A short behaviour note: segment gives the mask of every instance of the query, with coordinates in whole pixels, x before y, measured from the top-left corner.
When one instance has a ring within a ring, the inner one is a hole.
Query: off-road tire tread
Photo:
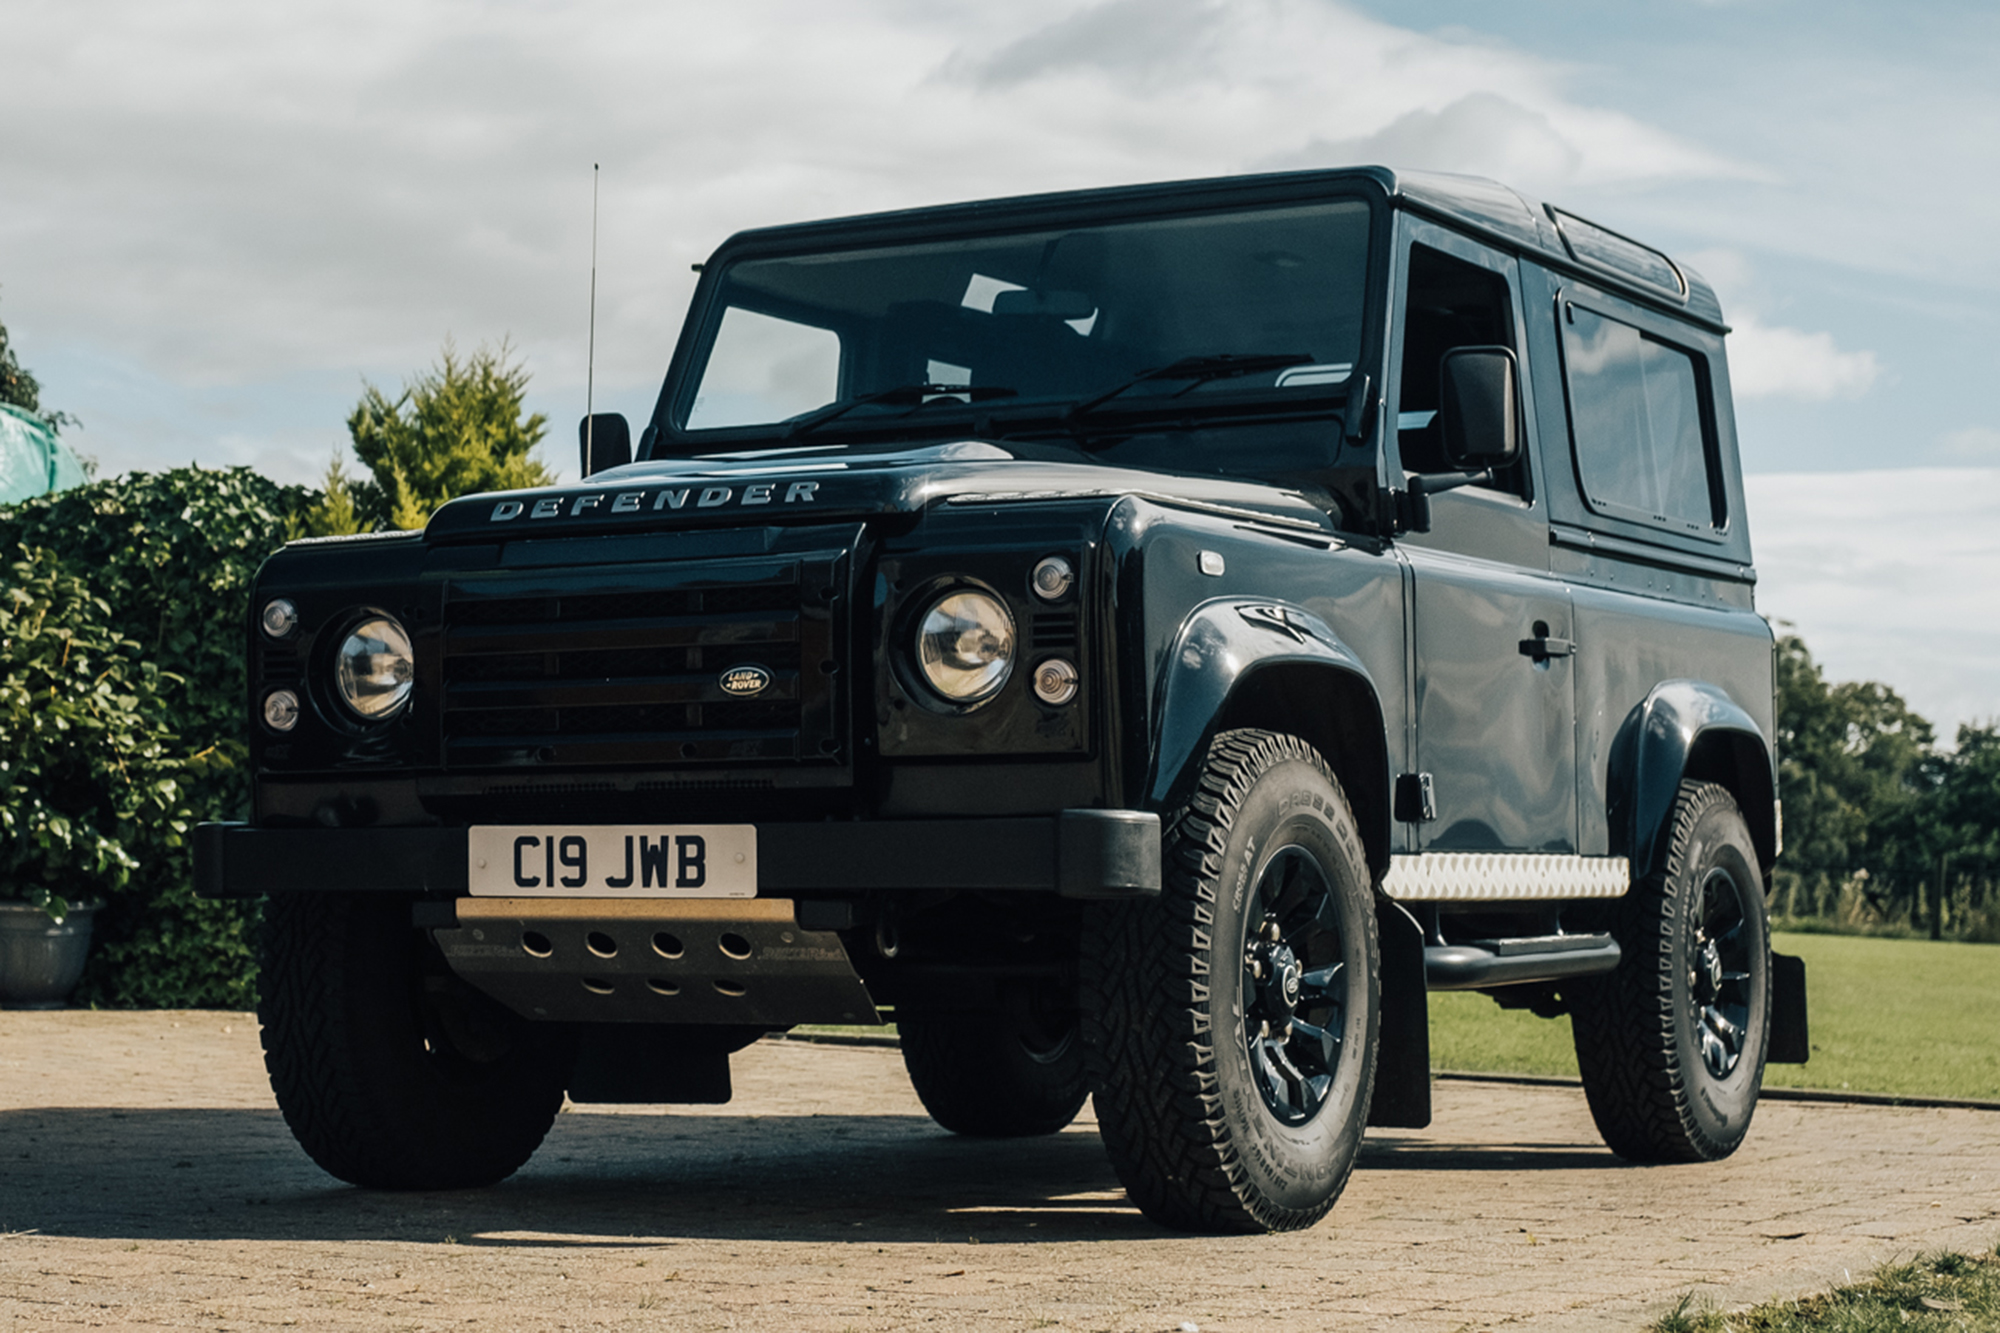
[[[358,895],[288,894],[267,901],[260,944],[259,1015],[266,1068],[286,1122],[311,1159],[331,1175],[360,1187],[391,1190],[450,1189],[491,1185],[516,1171],[538,1147],[561,1108],[566,1069],[534,1067],[534,1051],[492,1080],[489,1097],[462,1100],[465,1114],[445,1125],[406,1115],[396,1099],[424,1090],[385,1086],[382,1034],[364,1019],[363,988],[409,983],[373,963],[367,941],[372,925],[358,914],[398,912],[408,919],[405,901],[357,901]]]
[[[1630,960],[1609,974],[1576,987],[1571,1029],[1588,1104],[1604,1142],[1617,1156],[1640,1163],[1687,1163],[1718,1160],[1731,1154],[1739,1143],[1719,1143],[1705,1133],[1691,1112],[1690,1072],[1680,1067],[1671,952],[1663,945],[1677,915],[1687,910],[1683,895],[1700,891],[1700,884],[1682,882],[1695,826],[1712,810],[1723,806],[1740,821],[1741,816],[1729,791],[1716,783],[1682,782],[1671,817],[1669,855],[1664,869],[1636,884],[1620,905],[1615,934]],[[1768,1043],[1767,1036],[1756,1043],[1756,1059],[1761,1066]]]
[[[902,1055],[914,1089],[934,1121],[949,1132],[970,1137],[1029,1137],[1056,1133],[1072,1123],[1089,1093],[1080,1044],[1073,1037],[1068,1050],[1046,1065],[1033,1063],[1008,1029],[1003,1014],[966,1013],[930,1019],[899,1015],[898,1027]]]
[[[1348,1178],[1343,1174],[1325,1204],[1304,1210],[1273,1206],[1244,1189],[1244,1166],[1228,1132],[1218,1088],[1214,1039],[1234,1039],[1234,1033],[1213,1034],[1207,1012],[1194,1002],[1206,997],[1197,955],[1190,951],[1210,924],[1194,886],[1220,874],[1228,834],[1250,789],[1264,771],[1284,761],[1300,761],[1320,770],[1351,822],[1345,794],[1318,752],[1294,736],[1247,728],[1218,735],[1191,797],[1168,821],[1163,844],[1163,891],[1158,901],[1092,904],[1085,918],[1082,1027],[1100,1133],[1129,1194],[1148,1216],[1174,1229],[1252,1233],[1307,1228],[1327,1214]],[[1179,969],[1162,965],[1179,958]]]

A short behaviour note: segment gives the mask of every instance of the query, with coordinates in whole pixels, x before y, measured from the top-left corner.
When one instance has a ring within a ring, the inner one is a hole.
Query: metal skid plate
[[[1382,890],[1392,899],[1409,902],[1489,902],[1620,897],[1630,888],[1630,866],[1627,858],[1542,854],[1482,853],[1428,853],[1412,856],[1394,856]]]
[[[536,1020],[788,1026],[803,1023],[870,1023],[878,1021],[875,1006],[836,933],[800,929],[790,899],[718,900],[572,900],[541,898],[458,899],[456,928],[432,932],[441,952],[458,975],[523,1015]]]

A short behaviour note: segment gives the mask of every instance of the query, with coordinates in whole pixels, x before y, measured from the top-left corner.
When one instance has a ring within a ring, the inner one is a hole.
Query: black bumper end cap
[[[1162,884],[1161,825],[1158,813],[1126,810],[1065,810],[1057,817],[1057,890],[1061,897],[1077,899],[1118,899],[1158,896]]]

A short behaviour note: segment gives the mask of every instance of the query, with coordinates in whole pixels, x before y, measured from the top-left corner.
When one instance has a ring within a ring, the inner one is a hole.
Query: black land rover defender
[[[1427,990],[1475,990],[1572,1024],[1587,1097],[1606,1143],[1634,1161],[1713,1160],[1743,1140],[1768,1060],[1804,1058],[1804,972],[1768,949],[1765,891],[1780,837],[1772,749],[1772,635],[1757,614],[1719,306],[1705,283],[1658,251],[1482,180],[1361,168],[1007,199],[745,233],[715,253],[636,451],[621,416],[586,421],[582,483],[452,501],[421,532],[292,543],[260,572],[248,629],[256,798],[250,822],[201,829],[198,874],[211,895],[268,895],[261,1014],[270,1075],[293,1132],[325,1170],[366,1187],[457,1187],[502,1179],[531,1155],[563,1102],[724,1102],[731,1053],[769,1031],[894,1018],[912,1082],[939,1124],[968,1135],[1049,1134],[1094,1094],[1104,1142],[1133,1200],[1170,1227],[1253,1230],[1311,1225],[1342,1191],[1365,1126],[1428,1123]]]

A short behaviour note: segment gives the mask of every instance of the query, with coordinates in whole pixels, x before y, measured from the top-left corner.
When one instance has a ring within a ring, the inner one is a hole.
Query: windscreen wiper
[[[1066,416],[1071,420],[1081,419],[1111,400],[1142,384],[1159,381],[1190,381],[1184,394],[1203,383],[1272,371],[1312,363],[1315,357],[1308,353],[1221,353],[1210,355],[1187,357],[1162,367],[1145,371],[1071,408]]]
[[[998,386],[977,386],[920,382],[883,389],[832,404],[793,419],[786,430],[786,438],[799,438],[863,405],[907,405],[914,409],[946,397],[959,401],[978,402],[1017,396],[1017,390]]]

